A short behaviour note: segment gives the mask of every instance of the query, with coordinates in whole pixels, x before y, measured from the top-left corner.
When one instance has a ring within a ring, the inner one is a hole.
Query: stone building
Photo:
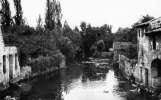
[[[127,57],[131,55],[130,53],[132,52],[129,50],[136,48],[136,44],[134,44],[131,42],[114,42],[113,45],[114,54],[113,59],[115,63],[117,63],[119,58],[119,55],[123,55],[127,56]]]
[[[20,67],[18,59],[17,48],[13,46],[6,46],[4,42],[2,33],[1,29],[1,25],[0,28],[0,89],[2,89],[2,88],[7,86],[10,80],[17,78],[20,74]]]
[[[137,66],[139,69],[138,77],[139,81],[143,83],[144,85],[149,87],[156,88],[161,87],[161,16],[160,18],[154,19],[144,23],[139,24],[135,26],[137,30],[137,38],[138,42],[137,46],[138,50],[138,62]]]

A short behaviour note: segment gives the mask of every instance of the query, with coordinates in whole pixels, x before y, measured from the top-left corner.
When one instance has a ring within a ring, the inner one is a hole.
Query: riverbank
[[[28,85],[29,83],[29,86],[25,86],[23,87],[28,88],[24,91],[28,90],[28,93],[24,95],[20,95],[23,93],[19,89],[15,89],[11,88],[10,93],[4,96],[9,96],[14,97],[19,96],[22,98],[16,100],[79,100],[81,96],[83,100],[90,100],[88,99],[95,100],[100,100],[98,99],[105,100],[109,99],[118,100],[142,100],[143,98],[147,100],[159,100],[157,99],[152,99],[153,97],[146,96],[144,95],[140,95],[130,91],[135,88],[129,84],[130,82],[120,75],[120,72],[114,69],[113,70],[111,64],[106,64],[108,68],[111,68],[106,72],[102,71],[103,74],[96,74],[95,71],[97,70],[92,70],[88,68],[94,68],[96,67],[93,63],[90,67],[88,63],[81,64],[83,63],[77,63],[75,64],[68,65],[68,67],[64,69],[54,69],[56,70],[47,74],[43,74],[36,77],[36,73],[34,78],[33,79],[31,78],[28,80],[21,82],[21,84],[24,83]],[[97,60],[92,60],[96,63],[105,63],[101,61],[105,61],[106,63],[112,63],[110,62],[106,62],[107,60],[102,59],[104,60],[95,59]]]
[[[145,94],[153,96],[156,96],[160,98],[161,97],[160,92],[161,94],[160,90],[161,91],[159,87],[158,88],[150,87],[148,84],[147,85],[145,81],[140,81],[140,75],[143,75],[139,73],[140,67],[138,67],[136,63],[137,61],[132,59],[128,59],[128,58],[122,55],[121,56],[120,54],[118,63],[114,63],[113,66],[115,69],[119,69],[118,70],[122,75],[124,77],[128,80],[133,87],[135,87],[135,92],[139,94]],[[143,77],[141,78],[145,78],[147,77]],[[144,73],[145,75],[145,72]]]
[[[30,93],[32,89],[31,83],[32,85],[32,83],[41,79],[52,77],[56,76],[59,72],[60,71],[65,69],[67,68],[62,68],[54,67],[52,68],[42,72],[36,73],[32,73],[31,75],[24,78],[21,78],[20,80],[13,84],[14,83],[10,83],[10,87],[9,87],[5,90],[0,92],[0,100],[9,100],[7,99],[3,99],[6,98],[13,98],[15,100],[23,100],[25,99],[20,97],[22,96],[25,97],[30,94]]]

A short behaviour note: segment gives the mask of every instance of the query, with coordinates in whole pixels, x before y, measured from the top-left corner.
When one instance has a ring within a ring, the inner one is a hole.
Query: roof
[[[155,18],[146,22],[137,24],[138,25],[134,25],[135,28],[140,28],[138,27],[146,26],[153,22],[154,21],[161,19],[161,17],[157,17],[159,18]]]
[[[148,30],[144,33],[147,35],[149,35],[161,33],[161,17],[158,18],[154,19],[153,19],[149,21],[144,23],[140,23],[140,24],[133,26],[136,28],[141,28],[145,27],[146,30]]]
[[[149,20],[148,22],[140,23],[136,25],[134,25],[135,28],[139,28],[140,27],[149,25]]]

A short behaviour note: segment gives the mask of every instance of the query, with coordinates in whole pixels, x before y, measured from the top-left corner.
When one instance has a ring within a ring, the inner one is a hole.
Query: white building
[[[20,67],[18,58],[17,49],[15,46],[5,46],[1,29],[1,23],[0,26],[0,89],[2,85],[3,86],[4,86],[8,84],[10,80],[11,80],[19,76],[20,74]],[[0,19],[1,21],[1,17]]]

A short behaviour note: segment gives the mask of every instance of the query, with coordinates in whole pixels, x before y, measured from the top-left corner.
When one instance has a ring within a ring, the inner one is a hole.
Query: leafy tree
[[[95,48],[93,47],[97,46],[97,50],[100,52],[104,51],[104,50],[108,51],[109,48],[112,47],[113,40],[112,27],[113,26],[109,25],[106,24],[100,27],[92,27],[89,23],[87,26],[86,22],[82,22],[80,25],[82,37],[82,44],[81,48],[82,48],[84,52],[86,57],[92,56],[93,54],[94,53],[90,50],[94,50],[91,48]],[[101,41],[101,44],[98,42]],[[103,47],[102,45],[103,43]]]
[[[59,1],[57,1],[56,8],[55,7],[56,11],[56,17],[55,21],[56,21],[57,28],[61,28],[62,26],[61,22],[62,16],[61,10],[62,12],[61,6]]]
[[[77,28],[73,30],[71,29],[67,22],[67,21],[64,22],[63,31],[63,37],[65,40],[62,39],[60,42],[60,47],[61,45],[60,49],[61,48],[60,50],[62,51],[65,56],[66,54],[66,57],[71,59],[71,61],[72,59],[73,61],[76,56],[77,51],[80,51],[81,40],[81,36],[79,32],[78,28]]]
[[[37,27],[36,27],[38,30],[43,28],[42,19],[40,14],[37,21]]]
[[[119,28],[117,32],[115,34],[115,40],[113,41],[122,42],[131,42],[136,43],[137,41],[137,33],[135,29],[133,28]]]
[[[74,28],[75,33],[76,32],[80,32],[77,26]]]
[[[86,28],[87,28],[86,23],[87,22],[81,22],[80,27],[83,32],[85,32]]]
[[[47,6],[46,4],[47,9],[46,9],[45,24],[45,28],[49,29],[50,30],[57,28],[55,27],[60,28],[62,26],[61,23],[62,16],[61,12],[61,8],[60,3],[59,1],[53,0],[54,1],[47,0]]]
[[[14,0],[14,4],[16,11],[16,15],[14,16],[15,22],[15,24],[19,26],[19,25],[23,24],[23,15],[21,3],[21,0]]]
[[[101,29],[105,32],[112,33],[112,25],[103,24],[105,25],[101,26]]]
[[[2,30],[4,31],[8,30],[6,29],[11,26],[12,21],[11,17],[11,13],[9,3],[7,0],[1,0],[2,9],[1,10],[2,20],[1,25],[2,23]]]

